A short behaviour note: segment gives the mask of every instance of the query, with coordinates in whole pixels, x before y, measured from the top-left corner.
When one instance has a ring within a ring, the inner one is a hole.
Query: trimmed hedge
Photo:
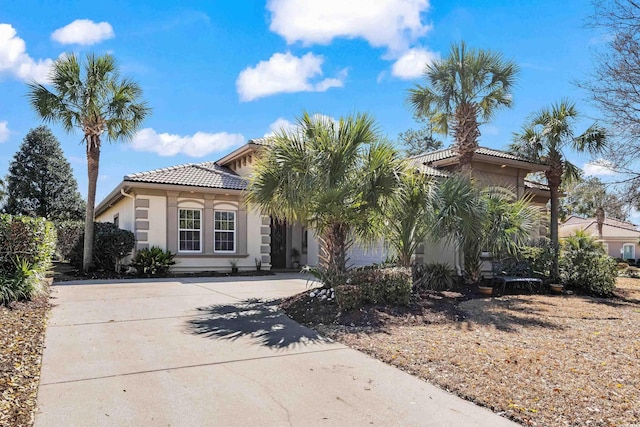
[[[171,266],[176,263],[174,260],[175,255],[169,251],[164,251],[161,247],[154,246],[149,249],[145,249],[137,251],[136,255],[131,264],[136,270],[136,275],[143,277],[165,277],[169,275]]]
[[[0,304],[6,304],[14,300],[29,299],[44,289],[44,273],[51,267],[51,258],[55,250],[56,232],[52,223],[42,218],[35,218],[23,216],[14,216],[6,214],[0,214]]]
[[[111,223],[106,223],[98,222],[94,224],[94,255],[93,259],[94,269],[106,271],[114,271],[118,265],[119,260],[130,254],[134,247],[135,243],[135,239],[134,234],[130,231],[121,229]],[[82,230],[78,236],[69,255],[69,262],[78,269],[82,268],[83,249],[84,239],[84,230]]]

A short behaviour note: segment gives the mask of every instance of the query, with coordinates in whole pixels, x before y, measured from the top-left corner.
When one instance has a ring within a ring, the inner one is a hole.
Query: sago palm
[[[75,54],[68,54],[56,60],[50,73],[51,89],[37,83],[30,83],[28,96],[31,105],[39,116],[45,121],[59,123],[68,133],[78,128],[83,134],[83,141],[86,146],[88,181],[83,259],[83,271],[89,271],[93,259],[94,217],[96,188],[99,166],[101,145],[104,138],[113,142],[131,140],[150,111],[146,103],[142,99],[142,91],[138,84],[126,78],[121,78],[114,57],[108,54],[102,56],[88,55],[82,65]]]
[[[373,119],[365,114],[345,117],[335,121],[324,116],[304,113],[298,120],[296,129],[289,131],[279,131],[273,138],[273,143],[258,161],[248,187],[247,201],[258,206],[264,213],[289,221],[297,221],[315,229],[321,243],[320,266],[331,272],[345,272],[347,264],[347,251],[352,238],[364,241],[370,241],[381,236],[385,209],[395,195],[398,186],[402,163],[393,147],[386,143],[381,143]]]
[[[470,48],[462,41],[459,45],[452,45],[448,57],[426,65],[424,75],[426,81],[424,85],[416,84],[408,93],[407,102],[418,116],[428,117],[433,126],[433,130],[439,133],[452,136],[454,140],[454,147],[459,157],[459,167],[463,173],[470,174],[474,152],[477,148],[480,135],[479,125],[490,120],[500,108],[512,106],[512,89],[519,71],[515,63],[504,59],[500,54],[487,50]]]
[[[579,169],[567,160],[564,153],[564,149],[572,149],[579,152],[599,153],[604,149],[606,142],[606,135],[605,130],[594,123],[584,132],[576,136],[574,128],[578,116],[578,112],[573,102],[564,100],[534,114],[520,132],[515,134],[510,149],[513,153],[533,161],[547,164],[549,167],[545,174],[550,191],[550,205],[551,210],[550,237],[552,243],[557,249],[558,245],[558,224],[560,187],[563,181],[570,181],[579,178]],[[552,275],[557,278],[558,274],[558,259],[556,254],[553,264]]]

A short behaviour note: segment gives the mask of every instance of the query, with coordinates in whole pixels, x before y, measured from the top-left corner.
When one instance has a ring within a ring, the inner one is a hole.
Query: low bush
[[[617,262],[617,266],[618,270],[622,271],[626,271],[629,267],[629,266],[630,265],[625,262]]]
[[[410,270],[407,268],[399,268],[374,268],[355,270],[348,273],[347,286],[354,286],[360,289],[359,293],[361,305],[362,304],[406,305],[410,302],[412,283]],[[343,305],[340,299],[340,294],[338,291],[335,296],[339,306]],[[355,291],[348,291],[350,295]]]
[[[588,236],[578,232],[575,236],[571,236],[565,239],[565,245],[560,260],[561,278],[567,287],[600,296],[607,296],[611,295],[615,287],[618,270],[617,262],[606,254],[602,246],[592,236]]]
[[[551,276],[551,271],[554,257],[558,250],[548,238],[541,238],[529,242],[527,246],[520,248],[518,258],[528,263],[531,273],[542,278],[547,278]]]
[[[159,247],[154,246],[149,249],[138,250],[131,264],[136,270],[136,275],[143,277],[165,277],[169,274],[171,266],[175,264],[174,259],[175,255],[169,251],[165,251]]]
[[[335,292],[336,303],[341,311],[348,311],[356,309],[360,307],[364,304],[363,294],[363,290],[361,286],[341,284],[334,288]]]
[[[134,234],[130,231],[121,229],[111,223],[103,223],[99,222],[94,224],[94,255],[93,262],[95,270],[112,271],[116,270],[121,259],[131,253],[135,244],[135,239]],[[82,268],[83,256],[84,234],[84,229],[74,245],[69,257],[70,263],[77,268]]]
[[[443,263],[429,263],[424,265],[420,264],[415,265],[413,269],[413,283],[415,291],[436,290],[436,291],[452,289],[456,284],[456,279],[455,272],[449,264]]]

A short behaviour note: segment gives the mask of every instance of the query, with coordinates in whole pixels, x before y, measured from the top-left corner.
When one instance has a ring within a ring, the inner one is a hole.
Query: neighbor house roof
[[[597,227],[597,219],[592,217],[588,218],[578,217],[580,216],[570,215],[561,225],[561,227],[566,226],[571,226],[580,225],[580,229],[581,228],[586,230],[592,226]],[[628,222],[606,217],[604,220],[603,224],[609,226],[617,228],[631,231],[640,232],[637,227],[633,224]]]
[[[424,164],[428,164],[447,159],[452,159],[457,157],[457,153],[450,147],[443,149],[425,153],[411,157],[410,160]],[[522,162],[534,164],[539,164],[529,160],[512,154],[507,152],[484,147],[478,147],[475,151],[476,154]]]
[[[236,174],[231,170],[225,167],[220,166],[214,162],[204,162],[197,164],[186,164],[159,169],[127,175],[123,178],[125,182],[139,182],[180,185],[208,188],[243,190],[248,186],[246,180]]]

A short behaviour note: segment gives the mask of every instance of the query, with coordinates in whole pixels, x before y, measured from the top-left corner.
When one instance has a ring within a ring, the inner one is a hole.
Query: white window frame
[[[214,253],[223,253],[232,254],[237,253],[237,211],[233,210],[221,210],[214,210],[213,227],[213,243]],[[216,232],[233,233],[233,250],[216,250]],[[233,230],[220,230],[216,228],[216,213],[233,213]]]
[[[203,245],[202,233],[203,219],[203,213],[202,209],[196,208],[190,208],[187,207],[183,208],[178,208],[178,253],[202,253]],[[183,231],[199,231],[199,243],[200,249],[196,250],[186,250],[180,249],[181,245],[180,233]],[[195,211],[199,212],[199,219],[200,225],[199,229],[181,228],[180,224],[182,211]]]
[[[629,259],[635,259],[635,244],[633,243],[624,243],[622,246],[622,256],[624,260]],[[631,246],[632,250],[631,252],[633,256],[631,257],[624,257],[624,250],[626,246]]]
[[[609,255],[609,244],[605,242],[601,242],[606,255]]]

